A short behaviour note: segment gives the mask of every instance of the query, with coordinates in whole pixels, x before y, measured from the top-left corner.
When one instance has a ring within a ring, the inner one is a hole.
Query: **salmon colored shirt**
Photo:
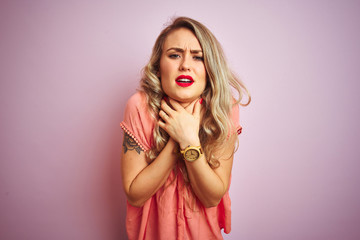
[[[179,240],[187,239],[192,240],[200,240],[223,239],[221,232],[223,228],[225,233],[231,232],[231,203],[228,190],[217,207],[205,208],[192,192],[189,184],[185,184],[183,176],[178,165],[170,174],[165,184],[149,199],[145,203],[143,207],[134,207],[127,202],[127,206],[126,227],[128,236],[130,240]],[[120,124],[123,130],[133,138],[144,151],[151,149],[152,145],[152,132],[157,120],[152,117],[149,112],[145,94],[138,91],[128,100],[124,115],[124,119]],[[239,124],[239,109],[237,104],[232,110],[233,133],[241,134],[241,127]]]

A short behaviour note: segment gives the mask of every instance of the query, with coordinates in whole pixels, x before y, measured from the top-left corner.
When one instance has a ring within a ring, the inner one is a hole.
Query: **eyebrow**
[[[184,52],[185,50],[181,48],[173,47],[166,50],[166,52],[167,52],[171,50],[174,50],[178,52]],[[202,50],[190,50],[190,53],[196,53],[194,54],[198,53],[202,53]]]

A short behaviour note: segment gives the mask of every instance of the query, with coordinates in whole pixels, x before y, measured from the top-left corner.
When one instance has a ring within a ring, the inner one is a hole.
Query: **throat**
[[[180,102],[180,105],[185,108],[189,106],[191,103],[192,102]]]

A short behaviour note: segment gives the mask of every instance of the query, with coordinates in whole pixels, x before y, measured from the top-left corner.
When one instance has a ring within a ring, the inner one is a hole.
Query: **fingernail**
[[[200,105],[201,104],[203,103],[203,99],[202,97],[199,101]]]

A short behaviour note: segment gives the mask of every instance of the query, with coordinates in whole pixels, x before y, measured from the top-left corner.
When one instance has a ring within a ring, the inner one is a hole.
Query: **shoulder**
[[[154,127],[156,119],[151,116],[149,110],[145,93],[141,92],[137,92],[129,98],[126,104],[123,121],[120,124],[124,131],[134,138],[135,141],[140,145],[143,150],[150,150],[151,142],[152,131]]]
[[[142,113],[143,112],[147,112],[148,109],[146,97],[145,93],[138,91],[129,98],[126,104],[125,111],[125,113],[138,112]]]
[[[138,91],[132,95],[128,100],[127,103],[127,107],[128,105],[133,106],[138,106],[142,105],[147,102],[146,99],[146,94],[143,92]]]
[[[235,116],[234,115],[238,116],[239,114],[239,104],[236,104],[235,100],[232,105],[231,114],[231,116]]]
[[[232,132],[237,132],[238,136],[241,132],[242,130],[242,128],[240,124],[239,108],[239,104],[236,104],[236,101],[234,100],[232,108],[230,113],[232,124]]]
[[[239,122],[239,104],[237,104],[235,99],[233,99],[232,106],[230,111],[230,115],[233,122]]]

